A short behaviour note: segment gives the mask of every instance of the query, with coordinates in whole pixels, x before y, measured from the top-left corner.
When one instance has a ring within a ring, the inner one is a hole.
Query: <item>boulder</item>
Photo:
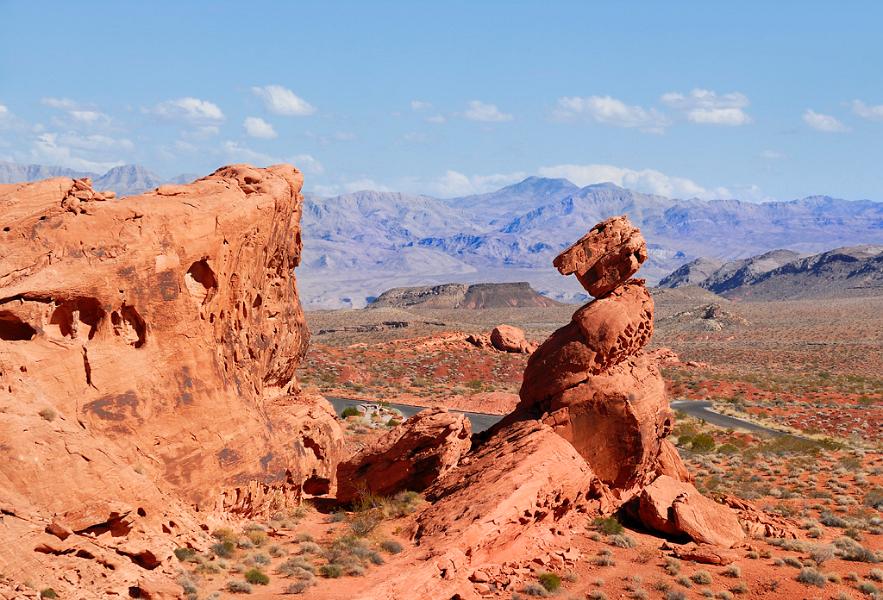
[[[421,492],[456,466],[471,447],[471,423],[465,415],[438,408],[422,410],[396,427],[346,461],[340,463],[337,468],[337,499],[341,502],[352,502],[365,493],[386,496],[405,490]]]
[[[681,458],[677,448],[667,438],[660,441],[660,449],[657,457],[656,474],[668,476],[682,482],[692,483],[696,480],[689,471]]]
[[[524,331],[519,328],[508,325],[502,324],[497,326],[491,331],[490,338],[492,346],[498,350],[513,353],[523,353],[528,354],[535,350],[536,346],[525,338]]]
[[[729,494],[720,494],[716,499],[721,503],[733,509],[736,513],[744,531],[752,538],[779,538],[798,539],[800,529],[798,523],[781,516],[767,513],[748,501]]]
[[[738,560],[739,556],[735,551],[707,544],[702,544],[691,543],[683,545],[675,545],[672,549],[672,554],[678,559],[693,561],[698,563],[722,566],[730,564]]]
[[[595,298],[601,297],[617,287],[639,270],[641,264],[648,258],[646,244],[639,230],[631,224],[625,215],[610,218],[597,224],[584,236],[554,259],[553,264],[563,275],[575,274],[583,287]]]
[[[642,490],[639,498],[638,515],[642,523],[652,529],[671,535],[686,535],[697,543],[728,548],[744,540],[745,536],[736,514],[732,509],[703,496],[692,484],[679,481],[663,474]]]
[[[207,548],[210,542],[200,525],[218,510],[256,517],[296,506],[310,491],[331,488],[344,439],[332,409],[322,397],[301,394],[294,374],[310,340],[293,273],[301,258],[302,175],[288,164],[261,169],[233,164],[195,182],[117,200],[92,190],[90,181],[56,178],[34,183],[0,185],[0,499],[0,505],[23,518],[6,517],[0,531],[0,563],[6,576],[54,587],[61,597],[74,597],[79,590],[92,590],[96,597],[125,596],[140,583],[155,597],[174,592],[163,577],[174,577],[175,547]]]

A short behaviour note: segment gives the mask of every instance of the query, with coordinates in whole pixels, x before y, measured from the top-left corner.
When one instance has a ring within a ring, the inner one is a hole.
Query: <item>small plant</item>
[[[687,596],[684,592],[676,590],[670,590],[665,592],[663,596],[665,600],[687,600]]]
[[[883,570],[877,569],[873,569],[868,573],[868,578],[874,581],[879,582],[883,582]]]
[[[723,571],[723,575],[730,577],[737,578],[741,577],[741,572],[740,568],[736,565],[730,565]]]
[[[340,564],[330,563],[321,566],[319,571],[321,576],[325,578],[339,578],[343,574],[343,570]]]
[[[702,453],[711,452],[715,447],[715,443],[714,439],[710,434],[704,433],[700,433],[692,438],[691,448],[693,451]]]
[[[391,554],[397,554],[403,551],[403,546],[398,541],[392,540],[385,540],[380,543],[380,547],[382,550]]]
[[[313,584],[313,581],[299,581],[289,584],[285,589],[285,594],[298,595],[305,593]]]
[[[665,557],[665,563],[664,568],[668,574],[672,576],[677,575],[680,571],[682,565],[681,561],[675,558],[669,557]]]
[[[179,547],[174,550],[174,553],[177,559],[182,562],[187,562],[192,560],[196,556],[196,552],[194,549],[187,547]]]
[[[731,591],[736,594],[743,594],[748,592],[748,587],[746,583],[742,581],[738,581],[734,586],[730,588],[730,592]]]
[[[622,548],[633,548],[638,545],[635,539],[630,536],[626,534],[620,534],[618,535],[614,535],[609,538],[609,543],[617,547]]]
[[[692,583],[688,577],[681,575],[676,578],[676,582],[686,588],[690,588],[692,587]]]
[[[548,596],[548,592],[543,586],[536,583],[527,583],[521,590],[522,593],[528,596],[539,597],[544,597]]]
[[[250,594],[252,591],[252,586],[248,583],[243,581],[233,580],[228,582],[226,588],[228,592],[236,594]]]
[[[555,592],[561,587],[561,578],[556,573],[545,572],[538,575],[538,582],[549,592]]]
[[[39,416],[45,420],[49,422],[53,421],[57,415],[55,410],[51,407],[47,407],[39,411]],[[56,597],[55,595],[51,597]]]
[[[47,598],[54,599],[59,597],[53,588],[44,588],[40,593],[40,598]]]
[[[700,570],[692,574],[690,578],[694,583],[702,585],[707,585],[711,584],[713,580],[711,574],[704,570]]]
[[[270,578],[264,572],[257,568],[253,568],[245,572],[244,576],[247,582],[254,585],[265,585],[269,584]]]
[[[820,588],[824,588],[827,579],[824,575],[815,569],[810,567],[803,567],[796,578],[798,582],[809,585],[813,585]]]
[[[345,419],[352,416],[360,416],[361,412],[355,407],[347,407],[342,411],[341,416]]]
[[[815,547],[810,550],[810,558],[817,566],[821,566],[825,562],[834,557],[834,547],[827,545],[821,545]]]
[[[228,558],[232,557],[236,549],[236,544],[228,540],[219,542],[211,546],[211,550],[217,557],[224,558]]]
[[[593,526],[608,535],[614,535],[623,534],[624,528],[615,518],[609,517],[605,518],[598,518],[593,521]]]

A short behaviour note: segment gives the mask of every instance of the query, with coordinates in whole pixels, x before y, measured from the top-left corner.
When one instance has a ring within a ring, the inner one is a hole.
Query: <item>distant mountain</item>
[[[98,190],[113,190],[119,197],[138,194],[151,190],[165,183],[189,183],[200,176],[180,175],[171,179],[167,180],[139,165],[124,165],[113,168],[103,174],[99,174],[52,166],[38,165],[24,165],[7,162],[0,162],[0,183],[13,183],[35,181],[52,177],[60,177],[79,178],[88,177],[92,179],[93,187]]]
[[[802,258],[794,252],[778,250],[747,259],[728,262],[697,283],[702,288],[731,299],[758,300],[845,297],[883,294],[883,245],[864,245],[836,249]],[[683,271],[683,267],[660,282],[660,287],[678,287],[677,271]]]
[[[0,161],[0,184],[35,181],[55,177],[67,177],[71,178],[94,177],[96,174],[59,167],[32,164],[28,165]]]
[[[705,256],[704,271],[685,275],[689,280],[702,279],[727,261],[750,257],[776,249],[789,250],[803,255],[857,242],[883,243],[883,202],[849,201],[819,196],[798,200],[759,204],[730,200],[680,200],[633,192],[608,183],[579,188],[566,180],[533,177],[495,192],[445,200],[422,196],[382,192],[362,192],[330,198],[308,197],[304,215],[304,256],[298,279],[307,307],[359,306],[389,287],[489,281],[526,281],[546,296],[568,302],[586,299],[583,291],[573,278],[563,278],[550,266],[554,256],[600,221],[612,215],[627,214],[648,239],[649,259],[640,272],[652,284],[691,260]]]
[[[369,304],[367,308],[448,308],[473,309],[519,307],[550,307],[562,304],[540,295],[526,282],[509,283],[448,284],[390,289],[381,294],[376,300]]]
[[[660,280],[658,287],[671,289],[681,287],[698,285],[703,282],[714,272],[722,266],[722,262],[718,260],[700,257],[683,265],[671,273]]]
[[[113,190],[120,196],[136,195],[154,189],[166,181],[158,175],[138,165],[124,165],[111,169],[101,176],[93,177],[93,188],[100,190]]]

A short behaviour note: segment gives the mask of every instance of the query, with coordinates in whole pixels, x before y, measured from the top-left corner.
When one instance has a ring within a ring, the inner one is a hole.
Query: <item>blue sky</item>
[[[790,199],[815,194],[883,200],[883,5],[876,2],[459,2],[12,2],[0,0],[0,160],[53,164],[98,171],[119,163],[140,163],[164,176],[208,172],[226,162],[293,162],[305,172],[308,189],[325,194],[365,188],[398,190],[448,196],[491,190],[531,174],[568,177],[579,185],[608,180],[638,190],[678,196]]]

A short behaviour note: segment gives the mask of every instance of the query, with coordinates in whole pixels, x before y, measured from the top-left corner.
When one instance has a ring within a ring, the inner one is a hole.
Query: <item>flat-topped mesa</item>
[[[588,233],[554,259],[553,264],[563,275],[575,274],[581,284],[593,297],[598,298],[608,293],[626,281],[637,272],[641,265],[648,257],[645,241],[639,230],[631,224],[625,215],[610,218],[595,225]]]

